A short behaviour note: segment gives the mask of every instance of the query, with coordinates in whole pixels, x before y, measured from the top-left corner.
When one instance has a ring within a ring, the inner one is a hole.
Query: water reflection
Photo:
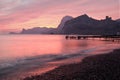
[[[69,63],[76,62],[80,60],[85,56],[93,54],[98,54],[96,53],[108,51],[113,49],[116,48],[120,47],[120,45],[112,42],[109,42],[97,40],[66,40],[64,36],[56,35],[13,35],[9,36],[0,36],[0,56],[0,69],[2,70],[0,73],[0,74],[4,72],[3,68],[7,69],[4,71],[8,71],[14,73],[11,75],[23,75],[24,72],[27,75],[26,70],[28,70],[27,72],[34,73],[40,73],[43,69],[43,72],[46,65],[50,67],[46,68],[46,69],[53,68],[59,65]],[[15,73],[16,69],[19,71],[19,74]],[[7,74],[8,72],[4,73]],[[41,67],[43,68],[40,68]]]
[[[113,44],[113,46],[116,45],[111,42],[108,42],[96,40],[66,40],[64,36],[54,35],[13,35],[9,36],[9,35],[7,36],[0,36],[0,42],[1,40],[0,45],[1,43],[0,48],[0,60],[7,60],[5,59],[11,60],[9,59],[23,58],[33,56],[49,54],[58,54],[73,53],[77,52],[81,50],[85,50],[90,48],[94,48],[98,46],[98,47],[110,44]]]

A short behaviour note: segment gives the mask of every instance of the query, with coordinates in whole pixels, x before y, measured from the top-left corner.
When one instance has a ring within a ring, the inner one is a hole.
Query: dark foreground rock
[[[31,76],[32,77],[27,77],[23,80],[120,80],[120,50],[115,50],[112,52],[107,54],[103,54],[91,56],[84,58],[81,63],[73,64],[72,64],[61,66],[53,70],[41,75]]]

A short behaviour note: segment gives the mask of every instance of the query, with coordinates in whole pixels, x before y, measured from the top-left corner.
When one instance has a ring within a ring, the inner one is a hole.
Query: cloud
[[[4,6],[1,6],[0,13],[1,13],[0,20],[0,24],[2,21],[2,24],[11,23],[16,22],[14,21],[19,22],[23,22],[28,20],[32,18],[35,18],[40,16],[44,13],[48,13],[52,11],[56,11],[54,7],[62,6],[63,4],[63,3],[67,5],[68,2],[66,1],[72,1],[74,0],[69,0],[63,1],[65,0],[57,1],[53,0],[53,2],[50,1],[52,0],[45,0],[42,2],[41,2],[37,0],[36,0],[32,3],[30,3],[30,0],[26,0],[27,1],[25,2],[24,2],[25,0],[18,0],[19,1],[11,0],[6,0],[8,1],[3,1],[1,4]],[[5,6],[3,5],[6,4]]]
[[[0,0],[0,29],[4,28],[2,27],[10,28],[10,26],[8,25],[15,24],[21,24],[27,22],[26,24],[30,22],[29,21],[37,19],[38,21],[38,18],[40,19],[46,19],[46,21],[48,21],[47,18],[47,16],[52,16],[49,18],[53,19],[54,18],[59,19],[57,18],[62,19],[60,18],[66,15],[77,16],[78,16],[85,13],[90,15],[96,18],[98,17],[100,18],[105,16],[108,15],[112,16],[114,18],[118,18],[118,14],[117,16],[119,9],[118,11],[119,4],[119,0],[98,0],[100,1],[94,0]],[[54,22],[57,22],[54,20],[52,20],[53,22],[52,24],[56,24]],[[38,17],[42,17],[43,18],[40,18]],[[49,22],[45,22],[48,23],[50,23]],[[44,25],[39,25],[42,26]],[[17,27],[16,25],[15,27]]]

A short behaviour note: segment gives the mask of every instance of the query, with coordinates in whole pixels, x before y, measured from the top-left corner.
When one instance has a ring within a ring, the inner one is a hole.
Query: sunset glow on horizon
[[[120,10],[118,9],[120,8],[119,3],[120,3],[119,0],[83,0],[0,0],[0,33],[3,33],[11,31],[18,31],[22,29],[22,28],[29,29],[27,28],[38,27],[51,27],[56,28],[59,24],[62,18],[63,17],[67,15],[74,17],[75,17],[79,16],[83,14],[87,14],[87,15],[96,19],[104,19],[106,15],[107,16],[111,16],[113,20],[120,18],[119,13]]]

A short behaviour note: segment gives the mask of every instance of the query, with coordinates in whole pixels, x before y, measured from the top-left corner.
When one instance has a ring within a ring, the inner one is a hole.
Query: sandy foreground
[[[80,62],[78,63],[70,64],[61,66],[41,75],[36,75],[29,77],[27,77],[23,80],[120,80],[120,49],[118,49],[106,54],[100,54],[92,56],[86,57]]]

